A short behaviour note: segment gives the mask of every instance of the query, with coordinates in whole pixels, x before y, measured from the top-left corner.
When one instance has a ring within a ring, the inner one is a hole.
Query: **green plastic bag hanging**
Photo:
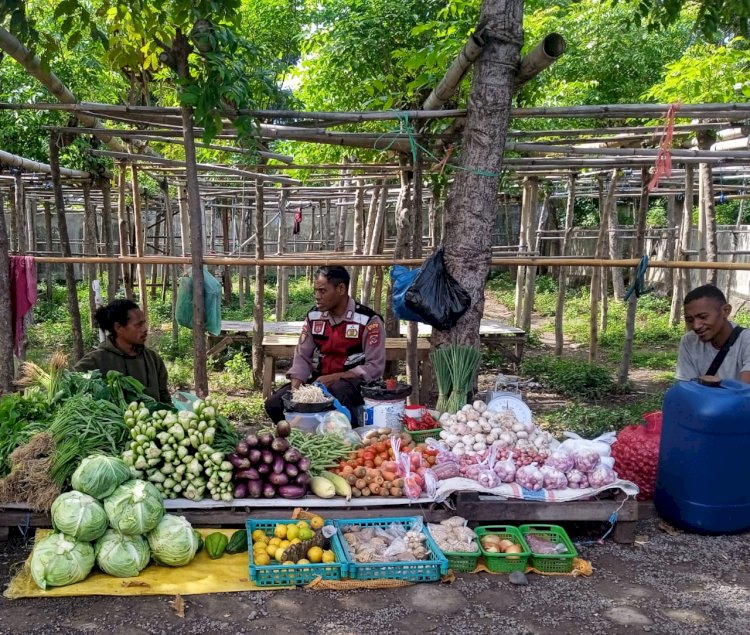
[[[221,331],[221,303],[222,287],[220,282],[203,267],[204,285],[205,330],[212,335],[219,335]],[[192,273],[180,278],[176,302],[176,319],[179,325],[192,329],[193,307],[193,284]]]

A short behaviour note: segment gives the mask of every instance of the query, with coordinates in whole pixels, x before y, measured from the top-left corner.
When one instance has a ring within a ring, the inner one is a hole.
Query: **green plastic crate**
[[[518,527],[523,536],[534,535],[546,540],[555,544],[563,543],[568,551],[558,554],[541,554],[531,551],[530,563],[533,568],[546,573],[570,573],[573,568],[573,560],[578,554],[566,532],[562,527],[556,525],[538,524],[529,524]]]
[[[476,569],[481,552],[452,552],[442,551],[447,560],[449,568],[456,572],[472,572]]]
[[[438,440],[440,433],[443,429],[440,427],[431,429],[418,431],[412,431],[406,430],[410,435],[415,443],[422,443],[426,441],[426,439],[431,438]]]
[[[525,572],[531,552],[518,528],[506,525],[479,526],[474,530],[479,540],[479,548],[489,571],[496,573],[509,573],[515,571]],[[501,539],[508,540],[521,546],[523,552],[516,554],[494,553],[485,551],[480,539],[487,534],[499,535]]]
[[[334,520],[334,525],[338,528],[340,541],[347,560],[349,578],[360,580],[387,579],[396,579],[414,582],[426,582],[437,581],[448,572],[448,562],[424,525],[422,530],[426,537],[426,545],[430,553],[428,560],[421,560],[398,562],[389,562],[357,563],[352,556],[342,531],[346,526],[357,525],[364,527],[379,527],[385,529],[393,523],[400,523],[409,531],[421,518],[419,517],[396,517],[392,518]]]
[[[246,524],[248,537],[249,563],[249,577],[258,586],[304,586],[318,577],[328,580],[340,580],[344,577],[347,566],[346,559],[339,539],[338,532],[330,538],[330,548],[335,553],[336,563],[316,563],[297,565],[282,565],[278,564],[260,565],[255,565],[252,544],[252,531],[259,529],[272,535],[276,524],[297,524],[299,520],[281,519],[255,520],[247,519]],[[325,524],[333,525],[330,521]]]

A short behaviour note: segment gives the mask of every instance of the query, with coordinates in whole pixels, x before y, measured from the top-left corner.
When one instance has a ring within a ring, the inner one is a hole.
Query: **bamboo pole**
[[[95,211],[92,207],[90,193],[90,186],[87,182],[83,188],[84,224],[84,235],[83,246],[85,255],[98,255],[96,237],[96,224]],[[93,283],[96,278],[96,264],[88,264],[84,266],[88,300],[89,312],[89,324],[93,331],[96,327],[95,315],[96,309],[96,296],[93,287]]]
[[[669,195],[667,198],[667,223],[668,227],[662,233],[662,239],[665,244],[665,252],[664,256],[666,260],[673,260],[675,255],[675,249],[679,239],[679,225],[677,216],[675,195]],[[666,270],[664,278],[664,285],[668,290],[672,290],[674,286],[673,274],[673,270]],[[677,230],[674,234],[669,230]]]
[[[353,230],[353,243],[352,256],[363,255],[365,242],[364,191],[359,190],[356,195],[354,207]],[[361,269],[359,266],[354,266],[351,272],[351,288],[350,295],[354,298],[358,298],[359,285]],[[373,198],[376,192],[373,190]],[[362,183],[361,179],[357,182]]]
[[[608,247],[609,257],[616,260],[622,258],[622,246],[620,237],[617,231],[619,225],[616,199],[613,199],[607,207],[608,241]],[[617,300],[623,300],[625,290],[622,270],[617,268],[611,268],[611,276],[613,288],[613,297]],[[606,276],[604,276],[605,280],[604,282],[606,288]],[[607,297],[606,291],[603,297]]]
[[[225,254],[230,251],[230,227],[229,208],[220,209],[222,229],[222,245]],[[230,266],[225,266],[223,270],[222,276],[224,300],[227,304],[231,303],[232,295],[232,271]]]
[[[18,203],[18,175],[13,175],[14,187],[12,197],[9,192],[10,220],[10,250],[13,252],[18,253],[22,251],[21,249],[19,223],[19,219],[20,213]]]
[[[0,190],[0,395],[11,393],[14,389],[13,328],[11,301],[10,262],[10,242],[5,217],[3,196]]]
[[[707,163],[701,163],[699,169],[700,189],[701,193],[700,204],[705,225],[706,261],[717,261],[716,212],[714,202],[712,167]],[[715,139],[711,131],[698,131],[697,135],[698,145],[701,149],[709,148]],[[718,271],[709,271],[707,282],[715,286],[718,276]],[[739,155],[750,154],[738,151],[728,151],[729,156],[735,152]]]
[[[284,267],[277,267],[277,282],[276,305],[275,309],[277,321],[284,321],[288,306],[288,269]],[[279,221],[277,245],[277,255],[282,256],[285,252],[287,248],[287,230],[286,226],[287,206],[286,201],[288,194],[287,188],[283,188],[279,194],[279,200],[278,204],[279,212]]]
[[[45,246],[49,254],[52,253],[52,226],[51,205],[49,201],[43,201],[45,229]],[[51,301],[53,294],[53,284],[52,267],[48,265],[45,267],[46,271],[46,300]],[[2,202],[2,197],[0,194],[0,205]],[[110,256],[113,254],[108,254],[106,255]]]
[[[136,164],[131,164],[131,189],[133,204],[133,212],[135,236],[135,245],[136,255],[141,258],[145,255],[145,234],[143,222],[143,215],[141,205],[138,171]],[[146,271],[145,266],[142,262],[137,265],[137,273],[139,292],[140,307],[147,319],[148,317],[148,293]]]
[[[35,161],[0,150],[0,163],[12,167],[19,168],[28,172],[35,173],[51,174],[51,165]],[[91,179],[91,173],[60,167],[61,177],[76,179]]]
[[[436,87],[430,94],[423,104],[423,111],[439,110],[454,93],[468,70],[481,53],[484,44],[480,35],[475,33],[471,35]]]
[[[622,387],[627,384],[629,371],[632,355],[638,297],[634,291],[629,298],[626,318],[624,348],[618,374],[618,385]],[[642,171],[642,195],[639,205],[636,221],[636,232],[635,247],[636,253],[643,253],[645,245],[646,220],[648,208],[648,184],[650,180],[649,170],[645,168]]]
[[[545,194],[544,200],[541,207],[538,217],[535,210],[539,208],[537,199],[531,199],[531,212],[529,220],[529,243],[532,253],[537,253],[538,249],[538,241],[539,233],[543,228],[546,222],[549,209],[550,201],[548,194]],[[521,323],[521,327],[524,331],[529,332],[531,328],[531,317],[534,305],[537,267],[532,265],[526,268],[526,273],[524,287],[524,292],[523,309]]]
[[[71,257],[70,243],[68,234],[61,178],[58,170],[59,164],[59,153],[61,137],[53,131],[50,136],[50,164],[52,172],[52,182],[56,205],[59,237],[62,256],[67,260],[64,267],[68,297],[68,307],[71,317],[74,362],[80,360],[84,353],[80,313],[77,295],[74,267]]]
[[[256,388],[262,386],[263,380],[263,350],[262,345],[264,329],[264,282],[265,270],[263,264],[256,264],[256,272],[254,294],[253,319],[252,356],[253,378]],[[256,234],[255,245],[255,252],[256,260],[262,262],[264,255],[264,222],[263,181],[258,179],[255,186],[256,195],[255,230]],[[272,384],[275,378],[271,378]]]
[[[159,218],[159,212],[157,211],[154,224],[154,242],[153,244],[154,252],[158,252],[160,248],[161,234],[161,226],[162,222]],[[155,301],[157,297],[158,277],[158,265],[153,265],[151,268],[151,280],[150,297],[152,301]],[[166,282],[167,276],[166,269],[162,273],[162,280]],[[168,210],[165,209],[164,222],[166,222],[166,217]],[[145,209],[148,210],[148,205],[146,202]],[[148,232],[148,227],[146,227],[146,232]]]
[[[190,245],[192,241],[191,236],[191,229],[190,214],[188,206],[187,189],[180,186],[178,200],[180,217],[181,235],[181,241],[182,255],[185,256],[191,253]]]
[[[555,354],[558,358],[562,356],[564,342],[563,333],[563,320],[567,281],[567,268],[561,266],[558,271],[558,292],[556,304],[555,321]],[[566,207],[565,226],[560,249],[560,255],[563,259],[566,255],[569,241],[573,228],[575,200],[576,194],[576,174],[569,175],[568,192],[568,197]]]
[[[413,177],[412,215],[411,256],[419,259],[422,255],[422,152],[418,147],[415,154]],[[407,331],[406,367],[408,383],[415,387],[408,399],[410,404],[420,404],[420,392],[415,389],[420,385],[419,379],[420,375],[417,346],[418,342],[418,324],[414,321],[409,321]],[[423,377],[423,383],[422,387],[424,392],[425,382],[429,381],[429,374],[425,373]]]
[[[380,242],[380,233],[384,222],[387,197],[387,181],[384,179],[379,182],[379,188],[376,188],[373,192],[368,213],[365,252],[367,255],[372,256],[376,253],[376,247]],[[374,268],[367,266],[364,270],[362,289],[360,300],[361,303],[369,306],[372,283],[374,275]]]
[[[518,251],[521,253],[529,250],[529,245],[528,241],[529,235],[528,229],[535,199],[538,185],[538,180],[534,177],[524,178],[519,231],[519,236]],[[517,327],[521,327],[523,312],[523,292],[526,275],[526,268],[519,265],[516,275],[514,319],[514,323]]]
[[[14,180],[15,208],[17,216],[18,246],[19,253],[28,253],[31,246],[28,240],[28,226],[26,210],[26,200],[23,181],[20,170],[14,173]]]
[[[566,51],[566,40],[559,34],[554,32],[547,35],[522,58],[516,77],[515,91],[517,91],[526,83],[532,79],[554,63]]]
[[[126,164],[123,162],[118,162],[118,219],[119,247],[121,259],[130,255],[128,234],[129,236],[129,229],[126,212]],[[122,274],[125,290],[126,298],[132,300],[133,298],[133,291],[129,265],[122,259]]]
[[[163,196],[165,212],[166,252],[167,256],[171,256],[175,254],[176,248],[174,237],[174,220],[169,192],[169,185],[165,178],[159,185]],[[176,317],[177,281],[177,269],[176,265],[164,264],[165,272],[169,273],[171,293],[170,304],[171,302],[171,338],[172,350],[177,350],[179,327]],[[162,302],[164,299],[164,292],[167,287],[163,287]]]
[[[104,243],[106,257],[114,257],[114,242],[112,234],[111,184],[109,177],[103,177],[98,181],[102,196],[102,239]],[[106,265],[107,275],[107,302],[111,302],[115,299],[117,290],[117,272],[116,267],[110,263]]]

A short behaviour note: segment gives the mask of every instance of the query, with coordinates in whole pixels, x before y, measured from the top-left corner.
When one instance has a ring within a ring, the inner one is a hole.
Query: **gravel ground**
[[[456,635],[505,632],[522,634],[593,635],[650,632],[661,634],[747,634],[750,630],[750,535],[709,537],[679,533],[674,536],[661,530],[657,519],[639,522],[636,546],[579,542],[579,551],[594,564],[591,578],[529,576],[529,586],[511,586],[506,575],[459,574],[453,584],[423,584],[400,589],[345,592],[295,590],[186,596],[185,618],[178,618],[170,607],[171,597],[99,597],[14,600],[0,599],[0,634],[64,634],[117,633],[157,635],[171,633],[224,635],[263,632],[287,634],[344,635],[377,635],[396,632],[402,635],[431,633]],[[4,589],[10,576],[28,554],[30,545],[14,540],[0,544],[0,584]]]

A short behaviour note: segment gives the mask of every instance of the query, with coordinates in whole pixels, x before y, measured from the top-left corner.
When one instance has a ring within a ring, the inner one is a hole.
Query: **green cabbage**
[[[184,517],[167,514],[161,520],[156,528],[152,531],[147,536],[153,559],[160,564],[168,566],[184,566],[191,562],[199,548],[199,542],[190,524]]]
[[[120,458],[104,455],[93,455],[84,459],[72,475],[71,481],[73,489],[83,492],[98,499],[103,499],[107,497],[121,484],[131,479],[130,469]]]
[[[139,535],[130,536],[122,534],[112,529],[108,529],[106,533],[99,539],[95,545],[96,562],[100,569],[110,575],[117,577],[135,577],[145,568],[150,559],[150,551],[146,539]]]
[[[103,535],[108,526],[108,520],[104,509],[98,501],[89,495],[76,491],[71,491],[62,494],[56,498],[51,507],[51,514],[52,524],[55,529],[70,536],[75,540],[84,542],[96,540]]]
[[[78,542],[73,537],[60,533],[53,533],[36,543],[31,557],[30,568],[33,579],[41,589],[45,589],[49,586],[63,586],[75,583],[85,579],[93,567],[95,559],[94,550],[91,544],[87,542]]]
[[[109,497],[104,500],[104,507],[111,527],[126,535],[134,535],[147,533],[156,527],[164,514],[164,508],[162,496],[159,492],[151,483],[140,480],[130,480],[118,487]]]

